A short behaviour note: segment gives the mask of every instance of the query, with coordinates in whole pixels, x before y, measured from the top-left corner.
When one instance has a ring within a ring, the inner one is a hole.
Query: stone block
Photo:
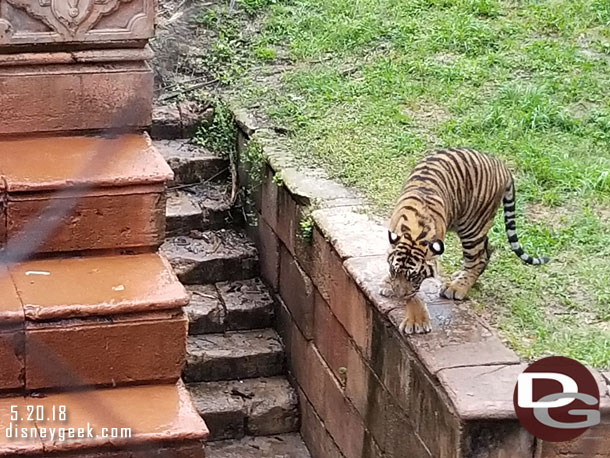
[[[223,334],[211,334],[199,336],[190,336],[188,340],[187,365],[184,371],[184,379],[189,382],[196,382],[274,376],[280,374],[284,371],[284,356],[283,349],[278,336],[273,330],[268,329],[259,331],[235,332]]]
[[[180,377],[185,357],[187,321],[182,313],[157,312],[142,315],[96,319],[35,323],[28,323],[26,331],[26,388],[30,390],[98,385],[118,385],[148,382],[174,382]]]
[[[254,329],[261,329],[271,327],[273,323],[273,314],[274,304],[268,290],[260,280],[256,278],[245,280],[221,283],[217,284],[217,287],[226,312],[226,317],[225,322],[227,330]]]
[[[144,62],[111,63],[93,64],[52,65],[35,67],[0,67],[0,134],[13,134],[100,130],[101,129],[143,129],[151,123],[151,104],[153,93],[153,76],[150,67]]]
[[[453,458],[459,456],[461,436],[460,437],[461,421],[452,405],[447,402],[443,387],[433,380],[423,367],[416,361],[411,365],[407,403],[409,408],[406,412],[409,416],[416,432],[433,457],[444,458]]]
[[[146,254],[111,256],[91,256],[79,258],[55,258],[34,260],[13,265],[9,269],[28,321],[54,321],[81,318],[100,317],[107,319],[111,316],[127,315],[138,312],[147,313],[157,310],[177,310],[188,303],[188,296],[185,290],[171,270],[167,261],[161,255],[150,253]]]
[[[382,224],[366,214],[364,209],[349,206],[343,207],[322,209],[314,211],[312,216],[317,226],[326,240],[330,242],[342,259],[367,256],[385,255],[389,248],[388,231]]]
[[[40,408],[47,414],[62,405],[66,407],[66,419],[62,420],[57,415],[54,420],[50,414],[49,419],[38,424],[47,428],[86,428],[88,423],[98,435],[93,438],[78,438],[73,440],[59,441],[48,436],[42,439],[46,457],[63,453],[81,457],[88,453],[92,456],[109,456],[114,457],[113,453],[122,453],[115,456],[126,458],[134,456],[138,458],[184,456],[202,458],[202,453],[193,455],[193,446],[207,438],[208,432],[204,422],[197,413],[184,386],[179,382],[174,384],[136,386],[52,394],[42,397],[26,397],[25,404],[35,409]],[[101,428],[130,428],[131,433],[130,437],[117,438],[103,437]],[[172,444],[179,450],[188,445],[191,454],[175,456],[166,444]],[[126,455],[124,449],[132,451]],[[132,450],[140,451],[135,454]]]
[[[260,260],[260,270],[262,278],[267,282],[274,291],[279,291],[279,275],[280,253],[280,243],[278,238],[269,225],[263,220],[259,218],[259,223],[257,229],[257,241]]]
[[[314,322],[313,327],[314,343],[327,364],[333,372],[336,378],[345,386],[349,372],[349,361],[348,354],[352,344],[346,331],[333,315],[328,305],[316,290],[314,294]]]
[[[308,340],[313,338],[314,293],[314,288],[310,278],[303,270],[299,264],[292,256],[286,248],[282,246],[280,250],[280,294],[289,310],[294,320],[303,334]]]
[[[265,166],[263,174],[263,179],[260,191],[260,202],[257,204],[260,212],[263,219],[274,232],[278,232],[279,202],[280,184],[276,184],[275,179],[275,175],[272,169],[268,166]],[[281,177],[280,173],[277,177]]]
[[[463,430],[462,451],[463,456],[482,456],[493,458],[532,457],[539,457],[535,453],[536,439],[522,427],[518,421],[496,421],[484,422],[467,422]],[[585,455],[589,457],[594,455]]]
[[[332,438],[326,429],[322,419],[318,416],[313,407],[301,390],[299,394],[301,412],[301,434],[311,454],[311,458],[344,458],[344,456],[340,451]]]
[[[224,332],[225,328],[225,323],[226,313],[215,286],[213,285],[189,285],[187,288],[191,298],[189,304],[185,309],[189,322],[189,335]]]
[[[154,0],[137,0],[133,1],[115,0],[96,2],[90,0],[78,3],[73,7],[66,2],[49,0],[32,2],[28,0],[10,0],[0,5],[0,50],[35,45],[42,46],[46,45],[83,43],[113,45],[145,41],[154,36],[155,6]]]
[[[20,139],[7,139],[0,141],[0,173],[5,179],[8,196],[6,209],[8,250],[19,253],[30,250],[41,252],[74,251],[158,246],[164,238],[165,214],[164,187],[167,180],[171,178],[171,171],[145,135],[124,135],[114,139],[95,137],[67,137]]]
[[[23,328],[19,327],[11,330],[4,328],[0,330],[0,391],[22,389],[25,385],[25,336]]]
[[[365,297],[344,267],[339,255],[327,243],[320,253],[322,262],[316,269],[315,280],[321,295],[327,302],[336,318],[343,326],[360,349],[364,356],[368,358],[370,354],[372,318],[372,309],[367,302]]]

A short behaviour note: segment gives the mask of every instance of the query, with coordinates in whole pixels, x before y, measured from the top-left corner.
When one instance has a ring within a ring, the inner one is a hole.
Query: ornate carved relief
[[[23,44],[69,42],[105,42],[148,39],[154,34],[154,0],[0,0],[0,47]]]

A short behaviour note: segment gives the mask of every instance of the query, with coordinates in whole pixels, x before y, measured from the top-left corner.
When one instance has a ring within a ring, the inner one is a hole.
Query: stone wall
[[[520,457],[610,457],[610,399],[605,378],[597,373],[603,394],[604,424],[573,442],[562,444],[543,444],[524,430],[517,421],[512,404],[512,395],[517,376],[525,367],[515,353],[504,345],[494,332],[467,307],[438,298],[437,284],[425,284],[433,327],[432,334],[407,337],[399,333],[398,326],[405,315],[401,304],[378,296],[379,282],[387,268],[385,259],[387,232],[382,223],[368,216],[363,201],[350,190],[326,178],[321,171],[299,167],[272,131],[257,128],[255,121],[245,113],[237,113],[240,130],[240,180],[251,192],[256,223],[250,230],[260,249],[261,273],[277,294],[278,310],[277,325],[286,347],[293,381],[298,389],[302,414],[302,434],[314,458],[432,457],[436,458],[479,457],[505,458]],[[253,182],[245,160],[249,138],[262,147],[266,161],[259,182]]]

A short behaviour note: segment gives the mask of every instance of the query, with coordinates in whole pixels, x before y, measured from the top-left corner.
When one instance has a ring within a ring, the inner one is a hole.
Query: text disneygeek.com
[[[18,406],[11,406],[11,417],[7,426],[0,420],[0,434],[9,439],[15,440],[40,439],[55,442],[61,442],[79,439],[94,439],[98,438],[123,439],[132,437],[132,429],[128,427],[94,427],[89,422],[85,425],[79,427],[59,426],[44,426],[45,421],[60,422],[66,422],[68,418],[68,413],[65,405],[42,406],[27,406],[21,411]]]

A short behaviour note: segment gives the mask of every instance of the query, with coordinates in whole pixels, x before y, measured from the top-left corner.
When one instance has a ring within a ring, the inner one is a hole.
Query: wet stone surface
[[[210,440],[218,440],[242,437],[246,434],[251,435],[269,435],[298,431],[298,420],[297,397],[293,389],[284,377],[272,377],[262,378],[189,384],[188,388],[191,393],[195,405],[199,413],[204,419],[210,430]]]
[[[179,278],[184,284],[202,284],[250,278],[256,275],[258,267],[258,260],[256,248],[248,238],[242,232],[223,230],[202,232],[194,231],[188,236],[169,237],[161,247],[161,252],[166,255]]]
[[[201,109],[196,103],[185,101],[174,103],[169,103],[165,105],[153,107],[151,133],[151,137],[155,139],[167,139],[190,138],[195,135],[199,125],[211,122],[214,112],[213,108]]]
[[[185,381],[190,382],[225,380],[275,376],[283,373],[284,367],[284,352],[278,335],[274,330],[266,329],[267,330],[233,332],[222,334],[211,334],[189,337],[187,345],[187,363],[183,373]]]
[[[168,189],[167,197],[167,232],[168,236],[187,235],[194,230],[212,230],[232,226],[239,222],[239,212],[232,207],[230,199],[231,187],[227,184],[209,183],[205,184],[197,184],[190,186],[180,186]]]
[[[354,257],[385,255],[389,247],[387,228],[369,216],[362,210],[357,207],[342,207],[318,210],[313,213],[313,217],[318,227],[327,240],[331,243],[342,259]]]
[[[240,281],[218,283],[217,287],[227,312],[227,316],[226,325],[228,330],[251,329],[264,328],[272,326],[274,309],[273,301],[266,286],[258,279],[251,279]]]
[[[189,335],[224,332],[225,328],[225,323],[226,313],[217,291],[214,285],[190,285],[186,288],[191,297],[189,305],[185,309],[189,322]]]
[[[310,455],[299,434],[288,434],[269,437],[247,437],[241,440],[222,441],[209,443],[206,448],[206,458],[274,458],[278,457],[283,458],[310,458]]]
[[[222,180],[227,178],[229,165],[228,160],[217,155],[203,148],[193,144],[185,140],[157,140],[152,143],[165,159],[173,171],[174,175],[173,184],[189,184],[215,180]]]

